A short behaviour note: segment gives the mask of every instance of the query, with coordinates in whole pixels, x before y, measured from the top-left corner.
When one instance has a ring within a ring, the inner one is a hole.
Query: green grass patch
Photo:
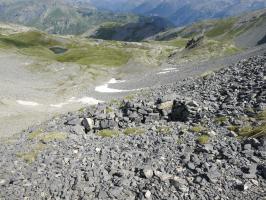
[[[214,122],[217,124],[220,124],[228,122],[228,117],[224,116],[219,117],[215,118]]]
[[[134,99],[135,95],[133,94],[131,94],[124,97],[125,100],[129,100],[130,101]]]
[[[224,50],[225,55],[231,55],[239,52],[241,50],[234,46],[230,46]]]
[[[266,123],[265,123],[261,125],[256,127],[247,126],[242,128],[241,130],[240,128],[239,135],[241,137],[249,137],[247,138],[251,137],[254,138],[265,137],[266,135]]]
[[[234,125],[228,127],[226,128],[230,131],[237,132],[239,131],[239,127],[237,126],[232,126]]]
[[[208,37],[216,37],[226,33],[228,31],[230,31],[233,26],[235,22],[235,19],[233,18],[228,18],[230,19],[220,20],[218,21],[214,27],[215,28],[213,28],[209,31],[206,33],[207,38]]]
[[[88,66],[93,65],[116,66],[120,66],[127,63],[130,57],[131,57],[130,53],[123,51],[120,49],[98,46],[87,45],[86,47],[80,48],[75,48],[71,49],[67,52],[61,55],[57,56],[56,60],[60,62],[70,62]]]
[[[40,143],[36,145],[30,150],[31,151],[21,153],[17,153],[17,156],[22,159],[26,162],[30,164],[34,162],[39,154],[39,153],[45,149],[46,145],[41,143]]]
[[[88,42],[90,40],[85,40],[81,42],[81,40],[69,39],[64,39],[64,41],[58,37],[49,35],[41,32],[33,31],[8,35],[0,35],[0,48],[17,48],[19,52],[26,55],[38,57],[43,59],[54,60],[60,62],[66,62],[79,64],[87,66],[96,65],[112,67],[120,66],[126,64],[132,56],[132,52],[127,51],[123,48],[118,47],[110,42],[109,43],[105,42],[104,44],[96,45]],[[50,48],[54,47],[58,47],[69,50],[61,54],[55,54]]]
[[[199,136],[197,139],[197,141],[198,143],[203,145],[208,143],[210,138],[209,137],[208,135],[201,135],[203,136]]]
[[[266,110],[261,112],[255,117],[259,120],[262,121],[266,121]]]
[[[185,48],[186,45],[188,41],[188,39],[182,38],[177,38],[179,39],[175,39],[167,42],[168,45],[181,48]]]
[[[192,132],[196,133],[200,133],[206,130],[206,128],[200,125],[196,126],[195,126],[190,129]]]
[[[67,138],[67,134],[66,133],[58,132],[49,132],[51,133],[46,133],[41,136],[40,139],[41,141],[46,143],[54,141],[61,141],[66,139]]]
[[[144,130],[140,128],[127,128],[126,130],[125,128],[124,134],[127,135],[140,135],[145,133],[145,130]]]
[[[13,34],[6,36],[0,35],[0,41],[5,44],[9,46],[13,46],[19,48],[27,48],[35,46],[43,46],[47,47],[54,46],[59,44],[59,42],[58,42],[50,37],[49,37],[43,33],[35,31],[28,31],[30,32],[26,32]]]
[[[114,111],[111,107],[107,107],[106,110],[107,115],[108,114],[113,112]]]
[[[215,72],[210,70],[208,71],[207,71],[201,74],[200,77],[205,78],[207,78],[212,75],[216,73]]]
[[[37,139],[38,139],[43,132],[41,131],[43,130],[39,130],[32,132],[28,135],[28,139],[32,140]]]
[[[119,131],[115,130],[105,129],[106,130],[102,130],[98,132],[98,135],[102,137],[115,137],[119,136]]]

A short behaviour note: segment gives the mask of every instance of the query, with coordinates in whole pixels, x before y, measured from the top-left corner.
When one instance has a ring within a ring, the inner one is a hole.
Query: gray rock
[[[149,168],[145,168],[143,171],[144,175],[147,179],[149,179],[153,177],[153,170]]]
[[[148,189],[145,194],[145,198],[147,199],[151,199],[151,193]]]
[[[187,165],[187,168],[191,170],[195,170],[195,165],[191,162],[190,161]]]

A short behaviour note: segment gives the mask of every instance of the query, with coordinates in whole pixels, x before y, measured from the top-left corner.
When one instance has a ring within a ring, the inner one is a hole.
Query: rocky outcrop
[[[196,38],[193,38],[187,42],[186,47],[184,48],[188,49],[192,49],[199,46],[202,42],[204,38],[204,36],[200,36]]]
[[[47,122],[27,130],[20,134],[15,144],[3,143],[0,147],[0,197],[6,199],[19,199],[23,198],[36,199],[248,199],[263,199],[265,195],[266,179],[265,173],[266,147],[266,137],[237,139],[238,134],[235,128],[245,127],[245,123],[255,126],[259,126],[264,122],[256,120],[256,115],[266,108],[265,78],[266,72],[266,55],[247,59],[219,71],[200,78],[191,78],[172,84],[150,89],[145,95],[140,93],[130,100],[115,101],[87,108],[83,111],[68,114],[54,118]],[[67,138],[62,141],[62,135],[54,133],[67,133]],[[34,155],[30,163],[24,162]]]

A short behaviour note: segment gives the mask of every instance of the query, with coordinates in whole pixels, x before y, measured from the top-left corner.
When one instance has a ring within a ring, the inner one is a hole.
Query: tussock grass
[[[200,77],[206,79],[204,78],[208,78],[210,76],[215,74],[215,72],[210,70],[208,71],[207,71],[201,74]]]
[[[241,129],[240,128],[239,136],[242,137],[251,137],[255,138],[264,137],[266,136],[266,123],[263,124],[259,126],[255,127],[248,126]]]
[[[98,135],[102,137],[114,137],[119,136],[119,131],[115,130],[114,130],[104,129],[106,130],[102,130],[98,132]]]
[[[39,154],[39,153],[45,149],[46,145],[41,143],[39,143],[33,147],[30,151],[21,153],[17,153],[17,156],[22,159],[26,162],[30,164],[34,162]]]
[[[198,143],[204,145],[202,144],[207,144],[209,141],[209,136],[207,135],[201,135],[203,136],[199,136],[197,139]]]
[[[264,111],[262,111],[262,112],[258,114],[256,118],[261,121],[266,121],[266,110]]]
[[[124,134],[127,135],[140,135],[145,133],[145,130],[144,130],[140,128],[127,128],[126,130],[125,128]]]
[[[38,139],[42,133],[42,130],[39,130],[32,132],[28,135],[28,139],[31,140]]]
[[[256,126],[246,126],[240,129],[239,134],[240,137],[254,137],[252,138],[266,137],[266,110],[264,110],[256,116],[256,118],[260,123],[260,125]]]
[[[196,126],[195,126],[190,129],[192,132],[196,133],[200,133],[207,130],[206,129],[206,128],[200,125]]]
[[[215,118],[214,122],[218,124],[220,124],[224,123],[228,121],[228,117],[224,116],[219,117]]]
[[[67,134],[66,133],[58,132],[49,132],[51,133],[46,133],[40,137],[40,139],[41,141],[46,143],[54,141],[61,141],[66,139],[67,138]]]
[[[166,126],[160,126],[162,127],[158,127],[157,130],[158,133],[166,135],[170,134],[172,130],[170,127]]]

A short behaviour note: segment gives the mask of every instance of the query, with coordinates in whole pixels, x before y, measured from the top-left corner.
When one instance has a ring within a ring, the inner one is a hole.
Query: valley
[[[0,0],[0,186],[0,200],[26,199],[105,200],[159,200],[163,199],[176,200],[182,199],[195,200],[233,199],[240,200],[264,200],[266,192],[266,84],[266,4],[265,0],[230,1],[224,0],[200,1],[188,0],[184,1],[160,0],[149,1],[143,0],[132,1],[124,0],[57,0],[38,1],[30,0]]]
[[[21,130],[59,114],[80,109],[85,106],[129,95],[153,86],[165,84],[194,75],[200,75],[207,71],[213,71],[253,53],[247,53],[239,43],[244,38],[252,38],[251,42],[247,41],[245,47],[253,48],[263,36],[263,31],[259,34],[249,33],[254,26],[259,30],[265,30],[264,22],[265,12],[260,10],[247,17],[245,23],[241,23],[242,17],[219,21],[205,21],[176,31],[175,29],[155,35],[142,42],[129,42],[93,39],[89,39],[79,36],[64,36],[48,34],[35,29],[13,24],[0,24],[1,76],[2,85],[1,94],[1,121],[7,125],[0,130],[2,137],[10,136]],[[185,45],[191,37],[201,34],[203,30],[207,32],[202,44],[198,47],[190,50],[185,50]],[[118,80],[108,85],[107,82],[111,79]],[[15,126],[11,119],[16,119],[17,122]],[[255,46],[254,51],[259,51]]]

